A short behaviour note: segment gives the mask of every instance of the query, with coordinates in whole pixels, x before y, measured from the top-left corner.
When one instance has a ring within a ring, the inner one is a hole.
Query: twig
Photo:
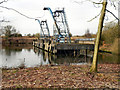
[[[93,3],[93,5],[95,8],[99,8],[100,6],[100,4],[97,4]],[[97,5],[99,6],[96,6]]]
[[[0,22],[9,22],[11,21],[0,20]]]
[[[86,0],[89,1],[95,4],[104,4],[102,3],[98,3],[91,0]]]
[[[119,18],[115,16],[112,12],[106,9],[106,11],[110,13],[119,21]]]
[[[0,6],[2,8],[9,9],[7,10],[12,10],[25,17],[29,19],[36,19],[23,14],[16,10],[15,9],[2,6]]]
[[[112,4],[116,11],[117,6],[116,8],[116,6],[114,2],[114,1],[109,0],[111,4],[112,7]]]
[[[3,0],[5,1],[1,1],[0,4],[1,4],[8,1],[9,0]]]
[[[102,13],[100,12],[99,14],[90,20],[86,22],[90,22],[96,18]]]
[[[74,1],[74,2],[78,4],[82,4],[84,2],[89,1],[93,3],[94,4],[104,4],[102,3],[98,3],[91,0],[85,0],[80,2]]]

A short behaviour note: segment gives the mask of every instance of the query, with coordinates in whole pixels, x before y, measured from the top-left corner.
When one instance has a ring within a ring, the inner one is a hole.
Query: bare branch
[[[91,0],[85,0],[80,2],[74,1],[74,2],[78,4],[81,4],[87,1],[89,1],[94,4],[104,4],[102,3],[98,3]],[[100,2],[101,2],[101,1],[100,0]]]
[[[101,4],[94,4],[93,2],[93,6],[97,8],[101,7],[99,5]],[[99,6],[96,6],[97,5]]]
[[[113,1],[113,5],[116,11],[116,7]]]
[[[4,20],[0,20],[0,22],[9,22],[11,21],[6,21],[3,19]]]
[[[4,0],[0,2],[0,4],[1,4],[8,1],[9,0]]]
[[[101,11],[99,14],[90,20],[86,22],[90,22],[98,17],[101,13]]]
[[[30,17],[24,14],[23,14],[16,10],[15,9],[2,6],[0,6],[2,8],[9,9],[7,10],[12,10],[25,17],[29,19],[36,19],[31,17]]]
[[[119,21],[119,18],[115,16],[112,12],[106,9],[106,11],[110,13]]]
[[[95,4],[104,4],[102,3],[98,3],[91,0],[86,0],[89,1]]]
[[[117,7],[116,6],[114,1],[109,0],[112,7],[113,6],[115,9],[115,11]]]

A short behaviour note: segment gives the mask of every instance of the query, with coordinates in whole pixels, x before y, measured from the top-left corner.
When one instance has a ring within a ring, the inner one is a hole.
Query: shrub
[[[120,54],[120,46],[119,48],[120,42],[120,38],[116,38],[114,41],[114,44],[113,42],[111,49],[112,47],[112,52],[116,54]]]
[[[110,44],[112,44],[117,37],[118,39],[118,25],[116,25],[107,29],[103,30],[101,38],[101,41],[105,41],[105,43]],[[109,27],[109,26],[108,25],[108,27]]]

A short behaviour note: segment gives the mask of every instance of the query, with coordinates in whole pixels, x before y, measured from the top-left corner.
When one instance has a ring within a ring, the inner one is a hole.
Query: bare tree
[[[97,68],[98,56],[99,47],[101,36],[103,25],[105,17],[105,13],[106,11],[110,13],[118,20],[118,24],[119,24],[119,20],[111,11],[107,10],[107,0],[103,0],[102,4],[101,17],[100,15],[99,21],[98,30],[96,40],[94,51],[93,62],[91,67],[90,72],[97,72]],[[117,7],[113,4],[115,3],[112,3],[114,7]]]
[[[99,45],[102,31],[103,25],[105,14],[106,9],[107,5],[107,0],[103,0],[103,3],[101,4],[103,4],[101,12],[101,15],[99,21],[98,30],[96,40],[94,51],[93,61],[90,71],[93,72],[97,72],[97,65],[98,57]]]
[[[118,20],[118,24],[119,24],[119,20],[112,12],[107,9],[107,2],[108,0],[103,0],[104,1],[100,0],[98,3],[91,0],[86,0],[84,1],[82,1],[83,4],[83,2],[88,1],[92,2],[96,8],[95,4],[96,5],[97,4],[98,5],[102,5],[102,9],[100,13],[96,16],[90,20],[89,21],[89,22],[93,20],[99,16],[100,15],[98,27],[98,30],[96,40],[94,49],[94,53],[92,65],[90,69],[90,72],[97,72],[97,68],[98,56],[99,47],[101,36],[103,25],[105,17],[106,11],[110,13]],[[112,3],[111,1],[112,0],[109,0],[111,2],[111,5],[113,5],[116,10],[116,7],[113,1]],[[76,1],[74,2],[80,4],[81,2],[77,2]]]
[[[19,33],[15,31],[17,30],[13,27],[14,26],[8,25],[4,27],[4,33],[6,37],[10,37],[12,34],[17,33]]]

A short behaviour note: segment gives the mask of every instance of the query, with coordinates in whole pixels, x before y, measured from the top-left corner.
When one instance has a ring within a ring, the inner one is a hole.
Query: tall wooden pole
[[[103,0],[103,3],[101,4],[103,4],[101,12],[101,15],[99,21],[98,30],[95,44],[94,53],[92,65],[90,71],[91,72],[97,72],[97,65],[98,57],[99,45],[102,31],[103,25],[105,14],[107,4],[107,0]]]

